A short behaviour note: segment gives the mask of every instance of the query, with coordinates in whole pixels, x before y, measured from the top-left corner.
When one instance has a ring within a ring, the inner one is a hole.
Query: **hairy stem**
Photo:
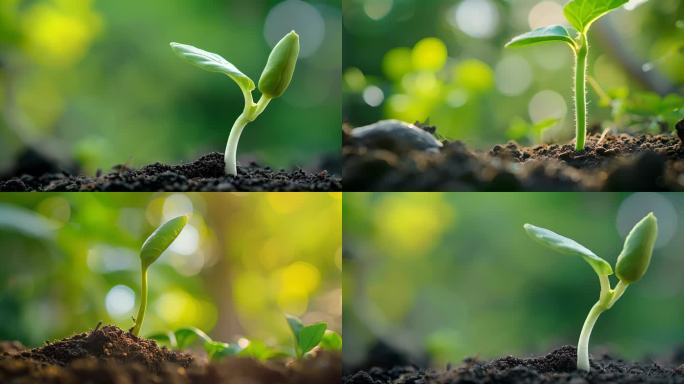
[[[143,266],[142,270],[141,285],[141,299],[139,311],[137,316],[135,320],[135,325],[132,331],[132,335],[138,336],[143,322],[147,304],[148,285],[147,280],[147,268]]]
[[[254,104],[252,97],[251,92],[243,92],[245,99],[245,107],[241,115],[236,120],[230,132],[224,156],[226,174],[236,176],[237,174],[237,148],[240,137],[243,130],[247,124],[255,120],[264,110],[270,101],[270,98],[262,95],[258,103]]]
[[[586,95],[586,79],[587,67],[588,45],[588,41],[583,34],[581,37],[581,44],[576,54],[575,79],[575,104],[576,126],[576,141],[575,150],[578,152],[583,151],[585,146],[586,128],[586,116],[587,112]]]

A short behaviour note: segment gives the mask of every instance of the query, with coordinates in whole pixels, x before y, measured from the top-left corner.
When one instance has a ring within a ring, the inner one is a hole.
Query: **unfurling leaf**
[[[185,59],[196,66],[205,70],[212,72],[224,73],[236,82],[244,91],[249,92],[255,89],[254,82],[246,75],[239,70],[233,64],[229,62],[220,55],[200,49],[190,45],[183,44],[172,42],[170,45],[175,53],[180,57]]]
[[[574,47],[575,47],[575,42],[566,28],[561,25],[552,25],[535,29],[532,31],[514,37],[511,41],[506,44],[506,47],[518,47],[553,41],[559,41],[567,43]]]
[[[187,223],[189,217],[185,216],[179,216],[163,224],[154,231],[145,241],[141,249],[140,256],[143,267],[146,268],[157,260],[162,253],[167,249],[180,233]]]
[[[627,3],[630,0],[570,0],[564,7],[564,15],[573,26],[579,31],[585,34],[593,22],[613,10]]]

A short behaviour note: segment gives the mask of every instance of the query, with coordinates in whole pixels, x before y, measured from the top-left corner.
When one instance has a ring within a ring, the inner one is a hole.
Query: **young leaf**
[[[179,57],[183,58],[198,67],[211,72],[215,72],[224,73],[237,83],[242,89],[249,92],[255,89],[255,85],[253,81],[220,55],[203,50],[190,45],[182,44],[173,42],[169,44],[173,50]]]
[[[211,360],[215,360],[223,357],[230,356],[234,356],[240,352],[239,346],[232,344],[215,341],[206,341],[203,346],[208,356]]]
[[[343,344],[342,338],[339,334],[331,330],[326,330],[319,344],[320,348],[327,350],[334,351],[338,351],[342,350],[342,342]]]
[[[165,333],[157,333],[147,336],[148,339],[155,340],[156,342],[164,344],[169,346],[172,348],[177,349],[178,347],[177,341],[174,332],[169,331]]]
[[[650,262],[658,231],[657,220],[653,213],[650,213],[634,226],[626,238],[623,248],[617,260],[616,269],[616,274],[618,278],[626,283],[632,283],[639,280],[645,274]]]
[[[239,351],[239,356],[244,357],[250,357],[259,360],[263,361],[275,358],[282,357],[286,357],[289,355],[277,349],[272,348],[268,346],[263,342],[255,340],[250,340],[246,347]]]
[[[154,231],[144,242],[141,249],[140,256],[142,263],[145,268],[154,263],[165,250],[167,249],[180,233],[187,223],[189,217],[185,216],[179,216],[163,224]]]
[[[310,325],[306,326],[301,329],[297,342],[297,352],[299,357],[303,356],[314,348],[319,344],[322,339],[327,328],[327,323],[317,323]]]
[[[301,320],[294,316],[289,315],[285,315],[289,326],[292,331],[294,335],[296,341],[299,337],[300,332],[303,327],[303,322],[302,324]]]
[[[585,34],[593,22],[613,10],[627,3],[630,0],[571,0],[564,6],[564,15],[577,30]]]
[[[213,340],[205,333],[199,329],[194,327],[186,327],[184,328],[180,328],[175,331],[174,335],[177,341],[177,348],[182,349],[186,348],[192,344],[197,338],[201,338],[205,342],[212,342]]]
[[[525,224],[524,227],[525,230],[531,238],[544,245],[561,253],[566,254],[580,256],[594,269],[597,274],[602,275],[610,275],[613,273],[612,268],[607,262],[582,245],[573,240],[557,234],[547,229],[534,226],[530,224]]]
[[[563,25],[552,25],[551,26],[541,27],[515,37],[504,46],[509,47],[520,47],[540,43],[554,41],[561,41],[570,44],[574,49],[575,43],[568,31]]]

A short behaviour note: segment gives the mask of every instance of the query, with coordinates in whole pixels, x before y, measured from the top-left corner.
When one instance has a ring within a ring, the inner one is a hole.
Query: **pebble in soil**
[[[592,359],[590,372],[576,371],[576,348],[572,346],[564,346],[544,356],[531,358],[520,358],[509,356],[487,362],[467,358],[459,367],[448,367],[444,370],[422,369],[411,366],[398,366],[387,369],[375,368],[345,376],[342,384],[471,384],[518,383],[533,384],[542,383],[546,384],[557,383],[572,384],[637,383],[684,384],[684,366],[667,366],[652,362],[646,363],[631,363],[605,355],[597,359]]]
[[[270,384],[274,383],[289,384],[314,384],[339,383],[341,375],[341,359],[338,353],[317,352],[313,357],[294,362],[280,361],[261,362],[253,359],[229,357],[213,363],[195,355],[159,348],[154,341],[136,337],[131,334],[113,326],[106,326],[87,333],[80,334],[30,350],[25,350],[21,344],[14,342],[0,342],[0,383],[30,383],[70,384],[83,383],[124,384],[160,383],[179,384]]]
[[[582,152],[575,152],[573,144],[548,144],[526,147],[513,142],[496,146],[485,152],[472,150],[460,141],[444,141],[438,151],[427,151],[411,145],[405,139],[402,145],[386,145],[387,140],[376,139],[372,141],[359,140],[353,130],[347,127],[343,130],[344,144],[343,150],[344,162],[343,177],[346,191],[363,190],[478,190],[501,191],[621,191],[684,190],[684,151],[681,140],[677,135],[671,134],[633,136],[628,134],[604,135],[593,134],[588,136],[586,149]],[[423,133],[433,133],[435,128],[415,124]]]
[[[156,163],[137,169],[131,169],[123,165],[115,166],[112,172],[94,177],[73,175],[67,172],[48,173],[38,176],[27,174],[0,179],[0,191],[183,191],[338,191],[342,189],[341,180],[325,171],[314,173],[307,172],[300,169],[290,171],[259,167],[256,163],[248,167],[238,167],[238,176],[228,176],[224,174],[224,166],[223,153],[210,153],[191,163],[178,165],[171,165]]]

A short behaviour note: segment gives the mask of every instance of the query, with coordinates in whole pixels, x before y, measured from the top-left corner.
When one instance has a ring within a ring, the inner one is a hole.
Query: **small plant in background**
[[[600,314],[609,309],[620,299],[629,285],[639,280],[645,274],[650,262],[654,245],[657,237],[657,220],[653,213],[649,213],[633,227],[625,240],[623,248],[617,259],[615,271],[619,281],[613,290],[608,276],[613,275],[613,270],[610,264],[587,248],[573,240],[557,234],[549,230],[525,223],[524,228],[530,237],[542,244],[561,253],[573,255],[582,257],[594,270],[598,276],[601,289],[599,299],[590,310],[582,328],[577,348],[577,369],[586,371],[590,370],[588,347],[591,332]]]
[[[142,246],[140,254],[141,266],[141,297],[140,306],[137,317],[135,319],[135,324],[131,332],[133,335],[138,336],[143,322],[147,304],[148,287],[147,274],[149,266],[155,262],[177,237],[188,222],[188,216],[179,216],[159,226],[145,241]]]
[[[300,359],[317,347],[324,350],[335,351],[342,351],[342,337],[337,333],[327,329],[327,323],[317,323],[305,326],[297,317],[286,315],[287,321],[294,336],[295,344],[290,353],[286,348],[272,347],[261,341],[257,340],[240,339],[239,343],[225,343],[211,339],[206,333],[195,327],[187,327],[164,333],[157,333],[147,337],[167,345],[175,349],[185,349],[198,340],[202,341],[203,348],[211,360],[218,360],[224,357],[231,356],[248,357],[263,361],[291,356]]]
[[[238,141],[243,130],[247,124],[255,120],[265,109],[271,100],[282,95],[288,87],[292,79],[300,49],[299,36],[292,30],[278,42],[271,52],[258,84],[258,88],[262,95],[258,102],[254,104],[252,92],[255,88],[255,84],[251,78],[241,72],[232,64],[217,54],[205,51],[190,45],[181,44],[173,42],[169,44],[175,53],[198,67],[208,71],[223,73],[235,81],[242,91],[245,103],[243,111],[234,123],[229,135],[224,157],[226,174],[237,175],[237,164],[236,157]]]
[[[563,25],[553,25],[539,28],[516,37],[506,44],[506,47],[518,47],[553,41],[568,43],[575,56],[575,100],[576,130],[575,151],[584,151],[587,125],[586,116],[587,112],[586,87],[587,59],[589,50],[588,33],[592,24],[603,16],[628,2],[628,0],[571,0],[564,7],[564,16],[577,31],[568,30]]]

